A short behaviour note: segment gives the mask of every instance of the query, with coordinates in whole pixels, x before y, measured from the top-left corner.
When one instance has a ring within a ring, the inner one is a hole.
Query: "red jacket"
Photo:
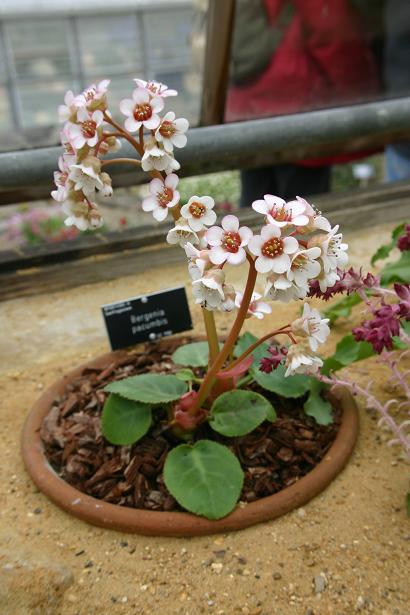
[[[379,83],[374,59],[361,28],[359,19],[348,0],[292,0],[294,13],[267,68],[253,80],[243,85],[229,87],[225,115],[226,121],[236,121],[267,116],[287,114],[319,108],[336,106],[372,99],[379,91]],[[300,164],[311,166],[348,161],[374,152],[361,153],[301,161]],[[264,0],[269,22],[273,27],[284,6],[290,0]]]

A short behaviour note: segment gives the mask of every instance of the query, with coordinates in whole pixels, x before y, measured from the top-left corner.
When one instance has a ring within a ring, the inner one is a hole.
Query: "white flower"
[[[153,217],[158,221],[163,221],[167,216],[169,209],[173,207],[179,202],[180,196],[179,192],[176,190],[179,180],[178,176],[175,174],[169,174],[165,179],[155,178],[151,181],[149,187],[150,195],[143,200],[142,205],[142,209],[146,212],[152,212]]]
[[[229,312],[235,309],[235,300],[236,292],[233,286],[229,284],[223,284],[223,290],[225,298],[222,302],[220,309],[223,311]]]
[[[65,122],[76,116],[77,111],[77,107],[75,103],[75,97],[72,91],[68,90],[65,95],[64,100],[65,104],[58,107],[58,114],[60,122]]]
[[[256,256],[255,267],[258,272],[263,273],[267,273],[271,271],[275,273],[283,273],[289,270],[291,263],[289,255],[297,252],[299,245],[297,240],[293,237],[281,237],[281,229],[276,225],[270,224],[262,228],[261,235],[254,235],[249,244],[249,250]]]
[[[180,148],[184,147],[187,142],[187,138],[184,133],[188,130],[189,122],[184,118],[175,119],[175,113],[170,110],[163,118],[155,133],[155,137],[158,142],[162,142],[164,149],[169,153],[173,152],[173,146]]]
[[[305,298],[308,293],[309,289],[307,283],[304,285],[298,285],[283,275],[280,275],[272,273],[267,277],[264,296],[272,300],[278,300],[282,302],[287,303],[293,300]]]
[[[67,130],[70,141],[76,149],[80,149],[86,145],[93,148],[97,143],[99,138],[98,129],[103,123],[103,112],[99,110],[94,111],[91,115],[85,108],[79,108],[77,112],[77,118],[78,124],[70,123]]]
[[[101,190],[104,186],[103,182],[100,176],[100,172],[101,164],[99,159],[93,156],[86,156],[81,164],[76,164],[71,166],[68,178],[74,183],[74,190],[81,191],[87,196],[92,195],[96,189]]]
[[[337,269],[337,267],[343,268],[348,262],[348,256],[346,252],[348,248],[348,244],[342,242],[342,234],[337,232],[340,225],[336,225],[328,234],[321,233],[311,238],[308,243],[308,247],[317,246],[321,248],[321,259],[324,271],[327,273],[333,270]]]
[[[317,372],[323,364],[321,359],[313,354],[309,347],[304,342],[299,344],[292,344],[288,349],[285,361],[285,365],[287,369],[285,373],[285,377],[298,373],[307,374],[313,374]]]
[[[328,272],[322,270],[319,276],[316,278],[319,284],[320,289],[323,294],[328,288],[333,287],[340,278],[340,276],[336,270],[332,270]]]
[[[317,259],[321,256],[321,251],[319,247],[315,247],[299,251],[292,257],[290,269],[287,272],[287,276],[290,281],[294,281],[296,285],[302,286],[306,285],[307,280],[315,278],[318,276],[321,270],[321,266]]]
[[[200,304],[204,307],[211,310],[219,309],[225,299],[225,295],[223,289],[225,278],[224,272],[218,268],[212,268],[203,275],[204,276],[192,282],[193,293],[195,298],[195,303]]]
[[[63,202],[67,199],[69,191],[69,185],[68,178],[70,167],[76,161],[76,157],[65,154],[59,157],[58,161],[59,171],[54,172],[54,181],[57,187],[57,190],[53,190],[51,193],[52,198],[59,202]]]
[[[79,107],[83,106],[88,108],[90,110],[95,110],[98,108],[102,110],[106,110],[106,95],[110,80],[106,79],[101,81],[97,85],[93,84],[87,88],[79,95],[75,99],[75,104]]]
[[[181,217],[179,218],[174,227],[168,233],[166,238],[168,243],[173,244],[178,244],[183,246],[187,243],[197,244],[199,243],[199,239],[195,232],[192,230],[185,219]]]
[[[210,254],[210,261],[218,265],[226,261],[233,265],[238,265],[244,262],[246,258],[246,253],[243,246],[247,246],[253,235],[252,231],[247,226],[239,227],[239,221],[237,217],[232,215],[227,215],[222,220],[222,228],[217,226],[211,227],[206,234],[206,239],[211,247]]]
[[[192,280],[196,280],[202,277],[206,268],[210,265],[209,256],[209,250],[199,250],[189,242],[183,246],[186,254],[189,260],[188,267],[189,274]]]
[[[163,150],[160,146],[156,145],[156,141],[150,141],[147,145],[141,161],[142,170],[147,171],[153,170],[164,171],[169,174],[180,168],[179,163],[170,155]]]
[[[160,125],[160,116],[157,114],[164,108],[164,100],[159,96],[151,97],[150,93],[145,88],[137,87],[132,94],[132,99],[123,99],[120,103],[120,110],[127,118],[124,123],[125,129],[132,133],[137,132],[142,125],[148,130],[154,130]]]
[[[69,216],[65,221],[65,225],[70,226],[75,226],[81,231],[97,229],[103,225],[103,219],[95,203],[89,203],[85,200],[81,201],[75,201],[69,200],[62,204],[63,211]]]
[[[190,226],[194,231],[198,232],[202,230],[207,226],[214,224],[216,220],[216,214],[213,210],[215,204],[213,199],[208,196],[198,197],[193,195],[189,200],[181,209],[181,214],[188,222]]]
[[[257,200],[252,203],[252,208],[259,213],[265,215],[269,224],[273,224],[279,227],[284,227],[288,225],[302,226],[308,224],[309,218],[305,212],[306,207],[303,202],[293,201],[286,203],[283,199],[266,193],[264,196],[264,200]]]
[[[166,85],[159,82],[153,81],[148,81],[148,82],[138,78],[134,79],[138,86],[144,88],[154,96],[160,96],[164,98],[171,96],[177,96],[178,92],[173,89],[169,89]]]
[[[108,173],[104,172],[100,174],[100,178],[103,184],[103,186],[100,190],[100,194],[105,197],[111,197],[113,193],[112,185],[112,181],[110,176]]]
[[[247,318],[254,316],[259,319],[263,319],[264,314],[269,314],[272,312],[272,308],[265,302],[259,300],[263,297],[257,292],[253,292],[250,304],[249,305],[246,317]],[[243,292],[237,291],[235,298],[235,305],[238,309],[241,305],[243,300]]]
[[[306,337],[312,351],[315,352],[320,344],[325,342],[330,332],[328,324],[329,320],[328,318],[322,319],[318,310],[310,308],[309,304],[305,302],[302,316],[294,321],[291,326],[292,332],[297,336]]]

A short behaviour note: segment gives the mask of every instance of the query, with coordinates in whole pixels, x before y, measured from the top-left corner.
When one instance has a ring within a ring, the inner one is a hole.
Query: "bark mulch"
[[[99,499],[123,506],[161,511],[180,510],[179,506],[163,484],[162,469],[168,451],[180,443],[165,425],[165,413],[155,412],[156,421],[146,436],[132,446],[113,446],[101,434],[100,417],[107,394],[102,390],[109,382],[133,375],[149,372],[162,373],[173,373],[178,370],[171,360],[172,353],[182,342],[180,338],[154,343],[146,343],[120,362],[114,362],[105,368],[86,368],[80,377],[67,386],[66,393],[56,400],[42,424],[41,436],[49,462],[61,478],[82,492]],[[328,426],[320,426],[303,412],[303,400],[284,399],[252,385],[253,389],[260,392],[272,402],[279,417],[274,423],[265,422],[250,434],[242,437],[226,438],[216,433],[205,424],[197,434],[197,438],[209,438],[229,446],[238,457],[246,475],[240,501],[249,502],[273,494],[292,484],[311,470],[320,462],[335,439],[341,420],[340,408],[334,409],[334,422]],[[193,341],[186,337],[182,343]]]

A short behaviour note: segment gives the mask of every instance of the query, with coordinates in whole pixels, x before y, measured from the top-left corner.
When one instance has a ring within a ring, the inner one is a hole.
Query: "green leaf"
[[[203,341],[201,342],[196,342],[187,344],[180,347],[173,353],[172,358],[174,364],[195,367],[208,366],[209,352],[208,342]]]
[[[235,346],[234,351],[234,356],[238,357],[246,351],[252,344],[256,342],[258,338],[249,332],[245,332],[242,336],[239,337]],[[269,344],[263,343],[258,346],[252,354],[254,357],[254,365],[258,364],[261,358],[262,358],[268,354],[267,351]]]
[[[204,516],[209,519],[218,519],[223,517],[233,510],[240,496],[244,478],[244,474],[237,458],[228,448],[218,443],[208,440],[200,440],[193,446],[185,444],[180,445],[170,451],[165,461],[163,474],[166,487],[181,506],[185,509],[196,514]]]
[[[386,286],[395,282],[410,284],[410,251],[406,251],[401,253],[399,260],[395,262],[387,264],[383,269],[381,273],[381,284]]]
[[[408,349],[409,347],[408,343],[402,341],[399,336],[395,336],[391,339],[393,339],[393,347],[396,349]],[[402,320],[401,320],[400,324],[405,333],[409,336],[410,336],[410,321]]]
[[[105,438],[111,443],[115,445],[127,445],[132,444],[137,441],[145,435],[149,429],[152,421],[151,408],[149,405],[129,400],[112,393],[107,399],[104,406],[102,414],[102,432]]]
[[[390,244],[381,245],[373,255],[371,259],[371,264],[374,265],[378,260],[382,260],[388,257],[391,251],[395,248],[397,244],[397,240],[404,232],[406,221],[396,227],[392,232]]]
[[[194,373],[191,369],[185,368],[180,370],[174,375],[180,380],[189,382],[196,379],[196,377]]]
[[[119,381],[113,382],[106,386],[104,390],[121,396],[131,400],[151,404],[157,404],[170,402],[180,398],[187,390],[187,385],[183,382],[173,375],[143,374],[142,375],[132,376]]]
[[[354,362],[362,360],[376,354],[372,346],[369,342],[361,341],[356,341],[352,334],[348,334],[341,339],[337,345],[335,353],[330,357],[324,361],[324,364],[321,370],[322,374],[327,374],[331,371],[335,371]]]
[[[336,320],[340,317],[344,317],[345,318],[349,316],[353,307],[361,302],[361,298],[358,294],[354,293],[345,297],[339,301],[330,306],[330,307],[323,311],[323,315],[325,318],[329,318],[329,322],[330,326],[334,324]]]
[[[310,389],[310,377],[301,374],[297,374],[293,376],[285,377],[286,367],[280,364],[277,369],[268,374],[260,371],[259,368],[253,367],[251,368],[251,372],[256,382],[265,389],[288,398],[300,397]]]
[[[313,417],[318,424],[323,425],[330,425],[333,421],[333,417],[332,406],[329,401],[325,400],[320,394],[324,387],[323,384],[316,380],[312,379],[311,388],[308,398],[304,404],[304,410],[307,415]]]
[[[251,432],[264,421],[269,418],[269,420],[275,420],[276,414],[271,404],[266,398],[259,394],[252,391],[238,390],[234,390],[223,393],[215,400],[210,411],[211,417],[209,422],[212,428],[219,433],[228,437],[241,436]]]

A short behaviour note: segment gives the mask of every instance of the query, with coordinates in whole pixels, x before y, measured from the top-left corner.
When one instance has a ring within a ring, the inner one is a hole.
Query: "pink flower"
[[[149,92],[154,96],[160,96],[164,98],[171,96],[177,96],[178,92],[173,89],[169,89],[167,85],[154,81],[148,81],[148,82],[138,78],[134,79],[134,80],[138,86],[145,89]]]
[[[75,97],[72,91],[68,90],[65,95],[64,100],[65,104],[58,107],[58,113],[60,122],[64,122],[68,121],[71,117],[75,115],[77,111],[77,107],[75,103]]]
[[[180,196],[179,192],[176,190],[179,180],[178,175],[171,173],[164,179],[156,178],[151,181],[149,187],[150,195],[142,201],[142,209],[146,212],[151,212],[154,218],[158,221],[163,221],[167,216],[169,209],[173,207],[179,202]]]
[[[92,84],[87,88],[79,95],[75,97],[75,101],[76,105],[80,107],[82,106],[94,110],[97,108],[104,110],[106,109],[106,103],[105,98],[109,84],[110,84],[110,80],[106,79],[101,81],[97,84]]]
[[[287,203],[282,199],[276,196],[266,194],[264,196],[264,200],[257,200],[252,203],[252,208],[259,213],[265,215],[269,224],[273,224],[279,227],[284,227],[291,224],[298,226],[302,226],[308,224],[309,218],[305,213],[306,207],[304,203],[298,200]]]
[[[404,284],[394,283],[394,289],[396,293],[400,300],[399,304],[399,311],[400,317],[407,319],[405,320],[410,320],[410,284]]]
[[[54,180],[58,190],[53,190],[51,193],[52,198],[59,202],[62,202],[66,200],[68,196],[69,188],[68,177],[70,169],[70,166],[74,164],[76,160],[75,156],[64,155],[59,157],[58,161],[58,165],[60,170],[54,173]]]
[[[374,311],[374,318],[365,321],[358,327],[352,329],[353,335],[357,341],[367,341],[372,345],[375,352],[380,354],[385,347],[388,351],[393,349],[393,337],[399,335],[400,331],[400,309],[399,305],[389,305],[383,304],[382,307]]]
[[[288,350],[285,346],[281,346],[275,345],[276,346],[271,346],[267,349],[271,357],[265,357],[260,360],[259,368],[262,372],[266,373],[270,373],[280,365],[286,358]]]
[[[158,142],[162,142],[164,149],[169,153],[173,152],[173,146],[180,148],[184,147],[187,142],[187,138],[184,133],[188,130],[189,122],[184,118],[175,119],[175,113],[171,111],[166,113],[155,133],[155,137]]]
[[[293,237],[281,237],[281,231],[278,226],[270,224],[262,228],[261,235],[254,235],[249,244],[250,251],[256,256],[255,269],[261,273],[268,273],[272,271],[275,273],[283,273],[289,270],[291,265],[291,260],[289,255],[297,252],[299,248],[298,241]]]
[[[161,112],[164,106],[164,102],[162,98],[158,96],[151,97],[150,93],[145,89],[140,87],[135,89],[132,95],[132,99],[125,99],[120,102],[120,110],[127,118],[124,123],[125,128],[130,132],[137,132],[142,125],[148,130],[155,130],[160,125],[160,116],[156,113]]]
[[[410,250],[410,224],[406,224],[404,229],[405,233],[405,234],[399,237],[397,241],[397,246],[400,251],[406,251]]]
[[[80,149],[86,145],[93,148],[97,143],[99,138],[98,129],[103,123],[103,113],[99,109],[90,114],[85,108],[79,108],[77,112],[77,124],[70,123],[67,130],[70,141],[75,149]]]
[[[198,197],[193,195],[189,200],[181,209],[181,214],[188,222],[191,228],[196,232],[202,231],[205,227],[215,223],[217,216],[213,209],[215,204],[213,199],[208,196]]]
[[[246,317],[247,318],[254,316],[259,319],[263,319],[265,314],[271,314],[272,310],[271,306],[265,302],[259,300],[263,297],[258,293],[254,292],[250,303],[248,309]],[[239,309],[241,305],[243,300],[243,292],[237,291],[235,298],[235,306]]]
[[[247,246],[253,235],[252,231],[247,226],[239,227],[239,221],[237,217],[232,215],[227,215],[222,220],[222,227],[214,226],[209,229],[206,234],[206,239],[211,248],[209,257],[212,263],[219,265],[226,261],[230,264],[234,265],[238,265],[244,262],[246,258],[246,253],[243,246]]]

